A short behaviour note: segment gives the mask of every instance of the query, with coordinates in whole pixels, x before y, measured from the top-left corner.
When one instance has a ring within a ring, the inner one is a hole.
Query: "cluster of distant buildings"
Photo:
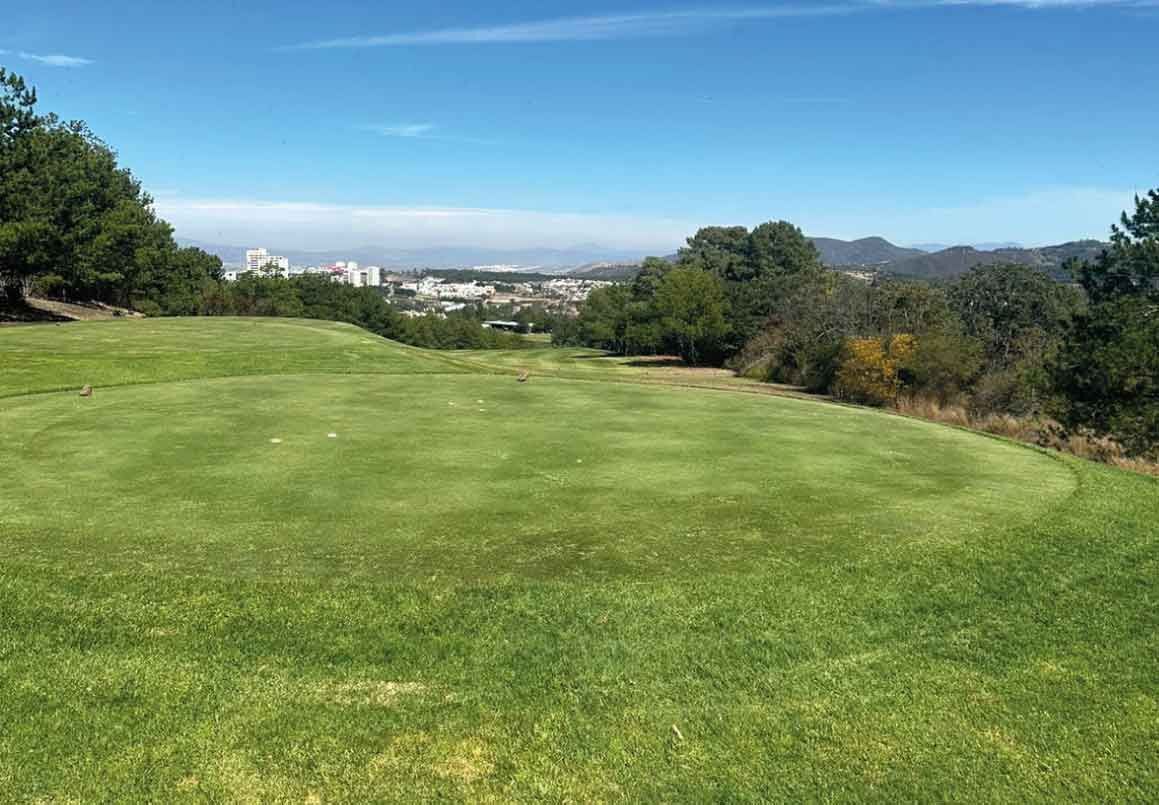
[[[417,297],[442,300],[484,301],[496,295],[496,288],[492,285],[474,281],[468,282],[450,282],[438,277],[425,276],[420,278],[405,280],[398,285],[401,290],[412,293]]]
[[[318,274],[329,276],[333,281],[340,282],[358,287],[378,287],[382,285],[382,269],[377,266],[360,267],[357,261],[340,261],[330,265],[306,267],[296,271],[292,269],[288,257],[270,254],[265,248],[246,249],[243,266],[238,270],[225,272],[225,280],[234,281],[246,274],[270,277],[288,277],[296,273]]]
[[[453,281],[437,276],[391,273],[375,265],[362,266],[356,261],[339,261],[327,265],[291,267],[288,257],[271,254],[266,248],[246,249],[244,264],[238,269],[225,272],[225,280],[234,281],[245,275],[288,278],[293,275],[311,274],[329,277],[332,281],[358,287],[382,288],[385,296],[405,297],[409,313],[431,311],[444,314],[462,309],[468,304],[480,303],[497,306],[511,305],[515,310],[527,305],[540,305],[555,309],[572,310],[596,288],[611,284],[603,281],[571,277],[560,277],[539,281],[518,281],[519,274],[512,274],[513,282]]]

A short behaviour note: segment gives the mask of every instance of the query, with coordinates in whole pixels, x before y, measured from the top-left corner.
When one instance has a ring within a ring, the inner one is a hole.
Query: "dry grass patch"
[[[964,405],[940,403],[935,399],[902,395],[893,404],[893,409],[904,415],[983,432],[1057,451],[1139,473],[1159,476],[1159,463],[1142,457],[1129,455],[1122,445],[1110,438],[1086,432],[1067,432],[1058,421],[1044,417],[1021,417],[1008,414],[973,414]]]
[[[368,762],[367,771],[373,780],[406,777],[434,777],[461,785],[470,785],[489,777],[495,769],[492,753],[485,742],[475,737],[460,739],[437,739],[425,733],[406,733],[394,737],[386,748]]]
[[[177,790],[183,792],[188,792],[194,790],[199,786],[200,782],[199,778],[192,776],[187,776],[179,780],[176,785]]]
[[[337,683],[327,682],[314,686],[311,691],[316,697],[325,702],[345,706],[394,706],[401,697],[418,696],[428,691],[423,683],[376,680],[362,680]]]
[[[448,757],[434,764],[434,770],[441,777],[467,784],[476,782],[490,775],[494,768],[488,749],[482,741],[476,738],[470,738],[458,743]]]

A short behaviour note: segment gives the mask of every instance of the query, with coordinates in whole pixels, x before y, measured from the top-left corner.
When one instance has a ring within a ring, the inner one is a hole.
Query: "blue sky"
[[[327,249],[366,244],[520,246],[596,243],[649,252],[671,250],[698,226],[789,219],[811,234],[850,238],[878,234],[900,243],[1018,240],[1032,245],[1103,234],[1133,193],[1159,183],[1159,0],[825,0],[821,2],[678,3],[654,0],[447,2],[38,2],[7,1],[0,33],[0,61],[37,85],[44,108],[88,121],[145,183],[180,236],[225,243]]]

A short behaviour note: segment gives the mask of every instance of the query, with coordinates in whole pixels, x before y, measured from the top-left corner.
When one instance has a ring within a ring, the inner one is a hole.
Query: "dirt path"
[[[143,318],[142,314],[128,309],[97,303],[73,303],[30,297],[20,305],[0,308],[0,325],[29,324],[33,323],[106,320],[121,318]]]

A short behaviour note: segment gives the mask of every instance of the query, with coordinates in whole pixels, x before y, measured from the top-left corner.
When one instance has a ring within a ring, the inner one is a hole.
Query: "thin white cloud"
[[[358,126],[358,130],[369,132],[385,137],[421,140],[431,140],[464,144],[487,145],[497,145],[497,141],[470,137],[439,134],[437,125],[426,123],[411,123],[409,124],[375,125]]]
[[[565,17],[534,21],[336,38],[291,45],[284,49],[325,49],[485,44],[545,43],[569,41],[588,41],[689,35],[731,22],[739,22],[863,13],[879,10],[916,10],[952,7],[1014,7],[1033,10],[1104,8],[1135,9],[1158,7],[1159,0],[846,0],[842,2],[812,3],[788,2],[774,5],[726,8],[710,8]]]
[[[61,54],[38,54],[26,51],[15,52],[8,50],[0,50],[0,56],[7,55],[14,55],[22,59],[39,63],[47,66],[60,67],[75,67],[84,66],[94,63],[91,59]]]
[[[1135,188],[1046,187],[1024,193],[980,198],[941,207],[835,205],[830,201],[818,206],[787,196],[758,210],[719,219],[712,215],[672,217],[656,214],[619,215],[463,207],[346,205],[325,203],[193,198],[157,194],[155,206],[159,214],[174,225],[179,235],[207,242],[227,243],[274,242],[293,249],[350,248],[370,244],[410,248],[438,246],[462,246],[513,249],[588,242],[644,254],[670,253],[702,225],[715,223],[755,225],[766,220],[788,219],[812,235],[845,238],[881,235],[896,243],[937,242],[950,244],[1015,241],[1031,245],[1048,245],[1084,238],[1106,239],[1110,226],[1124,209],[1132,209]]]
[[[518,23],[443,29],[330,39],[293,45],[292,49],[321,49],[466,44],[541,43],[567,41],[588,41],[648,37],[685,35],[713,25],[738,21],[829,15],[847,13],[858,8],[849,2],[832,4],[788,4],[755,8],[708,9],[568,17]]]
[[[692,222],[661,217],[461,207],[348,205],[307,202],[264,201],[247,199],[213,199],[160,196],[155,201],[156,212],[172,223],[182,237],[218,243],[278,242],[286,248],[311,249],[379,244],[408,248],[438,245],[505,248],[538,248],[546,245],[596,242],[604,246],[648,253],[673,248],[697,228]]]
[[[916,0],[877,0],[884,5],[941,6],[1006,6],[1019,7],[1034,10],[1064,9],[1071,8],[1075,9],[1101,7],[1114,8],[1149,8],[1159,5],[1159,0],[928,0],[924,2]]]
[[[425,123],[419,123],[415,124],[408,124],[366,127],[369,130],[384,136],[410,138],[420,138],[431,134],[436,128],[433,124]]]

